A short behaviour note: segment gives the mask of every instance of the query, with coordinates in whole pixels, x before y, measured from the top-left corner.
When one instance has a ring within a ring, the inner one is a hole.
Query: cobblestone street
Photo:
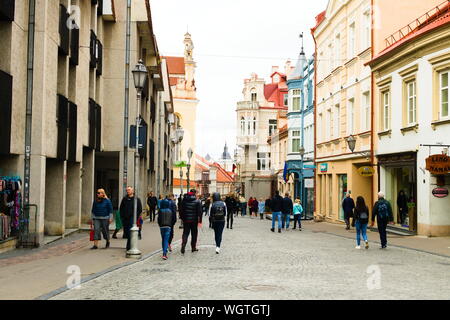
[[[180,253],[180,245],[176,246],[168,261],[161,260],[160,254],[104,275],[83,284],[81,289],[66,291],[52,299],[182,299],[195,300],[224,299],[244,300],[273,299],[278,300],[305,299],[450,299],[450,259],[430,254],[392,246],[380,251],[378,243],[370,243],[370,249],[356,250],[354,240],[319,232],[308,231],[306,223],[303,231],[293,230],[279,234],[270,232],[270,221],[237,217],[233,230],[225,229],[221,253],[216,256],[213,231],[204,225],[199,232],[199,252],[191,253],[189,245],[184,256]],[[367,271],[380,269],[380,289],[368,289],[368,280],[375,275]]]

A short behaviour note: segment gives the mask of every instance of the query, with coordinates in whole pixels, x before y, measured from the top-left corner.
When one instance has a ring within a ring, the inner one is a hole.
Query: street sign
[[[372,167],[367,166],[363,166],[358,169],[358,173],[362,176],[365,177],[369,177],[373,176],[375,171],[374,170]]]

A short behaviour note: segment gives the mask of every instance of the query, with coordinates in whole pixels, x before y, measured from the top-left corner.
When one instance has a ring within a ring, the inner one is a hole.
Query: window
[[[347,131],[348,135],[350,135],[354,133],[354,99],[349,99],[351,100],[348,100],[347,120]]]
[[[328,70],[328,74],[332,72],[334,67],[334,51],[332,41],[331,39],[330,42],[328,46],[329,58]]]
[[[364,12],[363,17],[363,18],[362,39],[364,48],[365,49],[371,46],[371,13],[370,9],[369,9]]]
[[[299,89],[295,89],[291,91],[292,93],[292,111],[300,111],[300,100],[301,90]]]
[[[335,52],[334,57],[335,61],[334,62],[334,68],[336,68],[341,65],[341,47],[340,34],[337,34],[335,38],[335,43],[334,48]]]
[[[368,92],[364,92],[362,98],[362,102],[363,106],[361,122],[361,131],[366,131],[370,130],[371,111],[370,104],[370,93]]]
[[[414,80],[407,83],[406,82],[407,94],[407,125],[411,125],[416,123],[416,109],[417,105],[416,88],[416,81]]]
[[[241,117],[241,135],[245,135],[245,121],[244,117]]]
[[[317,138],[319,142],[322,142],[322,134],[323,122],[323,118],[322,113],[320,113],[318,119],[317,136]]]
[[[332,140],[331,139],[331,129],[330,131],[332,115],[331,114],[331,109],[328,109],[327,112],[326,117],[326,121],[325,125],[326,129],[326,141]]]
[[[292,131],[292,153],[299,153],[300,151],[300,131]]]
[[[260,171],[270,170],[270,153],[258,152],[257,155],[257,170]]]
[[[448,71],[440,73],[440,118],[448,118],[449,116],[449,75],[450,71],[446,70]]]
[[[353,22],[349,27],[349,45],[348,50],[349,50],[347,59],[350,59],[354,57],[355,55],[355,23]]]
[[[251,94],[251,100],[252,102],[256,102],[257,100],[257,94],[255,89],[252,89]]]
[[[256,135],[256,117],[254,117],[253,120],[253,135]]]
[[[382,94],[382,129],[385,131],[390,129],[390,123],[389,119],[390,111],[390,91],[384,91]]]
[[[251,135],[251,120],[247,118],[247,135]]]
[[[288,106],[288,94],[284,94],[283,97],[284,99],[283,104],[284,106]]]
[[[277,128],[277,120],[269,120],[269,136],[271,136],[276,132]]]
[[[334,110],[334,112],[333,117],[334,115],[333,124],[333,136],[334,138],[338,138],[340,135],[340,105],[338,104],[336,104]]]

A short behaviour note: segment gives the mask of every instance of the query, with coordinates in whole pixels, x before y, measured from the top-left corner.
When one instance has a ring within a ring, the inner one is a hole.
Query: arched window
[[[251,119],[247,118],[247,135],[251,135]]]
[[[253,120],[253,135],[256,135],[256,117],[254,117]]]
[[[245,135],[245,121],[244,117],[241,117],[241,135]]]
[[[254,88],[252,88],[250,92],[251,92],[251,100],[252,102],[256,102],[257,100],[257,96],[256,89]]]

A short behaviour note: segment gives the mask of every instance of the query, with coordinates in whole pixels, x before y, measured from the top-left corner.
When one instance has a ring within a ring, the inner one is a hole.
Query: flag
[[[283,177],[285,182],[287,182],[288,178],[288,169],[287,162],[285,162],[285,164],[283,172]]]

